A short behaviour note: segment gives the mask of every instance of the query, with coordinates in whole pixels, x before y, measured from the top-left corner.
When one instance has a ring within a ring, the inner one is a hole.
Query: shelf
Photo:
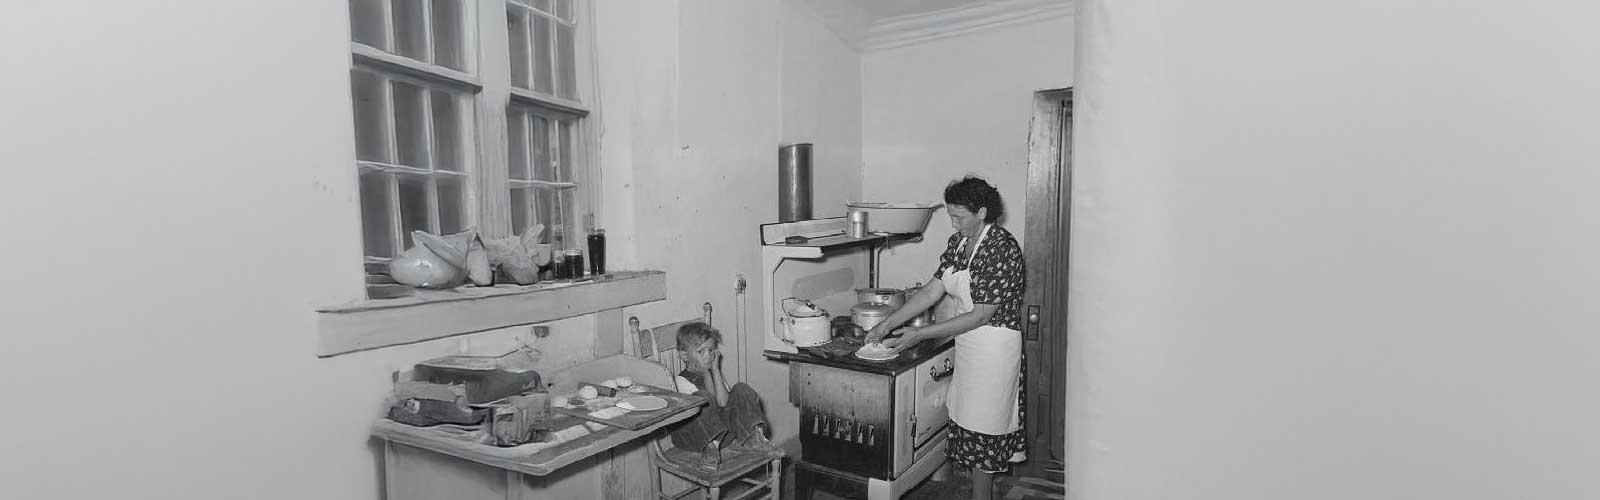
[[[814,254],[818,257],[822,254],[838,250],[864,246],[870,246],[902,241],[920,241],[922,233],[904,233],[892,234],[887,233],[870,235],[862,238],[852,238],[846,235],[839,235],[816,238],[803,243],[790,244],[780,243],[764,245],[769,248],[780,248],[793,249],[793,254],[800,255]]]
[[[782,295],[777,294],[775,274],[786,260],[821,261],[844,250],[865,249],[867,269],[865,287],[877,287],[879,252],[890,244],[908,241],[917,242],[923,239],[922,233],[878,233],[859,238],[850,237],[846,233],[848,223],[844,217],[833,218],[762,224],[760,228],[762,267],[766,280],[762,303],[764,330],[775,324],[779,308],[774,302]],[[795,347],[776,341],[770,330],[764,336],[764,347],[771,352],[795,353]],[[810,239],[801,243],[784,243],[790,237],[805,237]]]
[[[604,279],[578,282],[550,282],[524,286],[504,285],[489,287],[464,286],[449,290],[419,290],[416,295],[398,298],[362,300],[343,305],[318,309],[319,346],[317,353],[323,357],[390,346],[407,344],[518,325],[541,323],[666,299],[666,275],[660,271],[626,271],[607,275]]]

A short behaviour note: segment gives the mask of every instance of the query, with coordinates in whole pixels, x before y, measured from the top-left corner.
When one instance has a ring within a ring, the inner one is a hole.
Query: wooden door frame
[[[1053,423],[1049,412],[1034,410],[1047,406],[1054,412],[1065,412],[1064,388],[1052,388],[1054,371],[1065,369],[1052,363],[1049,348],[1053,345],[1065,350],[1066,302],[1066,281],[1069,250],[1071,163],[1071,105],[1073,92],[1071,87],[1036,92],[1033,97],[1033,116],[1030,124],[1024,250],[1027,261],[1027,288],[1024,299],[1024,352],[1027,357],[1028,400],[1026,422],[1029,460],[1019,470],[1025,475],[1062,480],[1064,457],[1051,457],[1051,439],[1064,439],[1065,429],[1049,430]]]

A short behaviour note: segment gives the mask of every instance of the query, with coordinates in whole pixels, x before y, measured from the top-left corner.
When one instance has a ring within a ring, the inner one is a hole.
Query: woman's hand
[[[918,329],[912,328],[904,328],[897,331],[901,336],[882,341],[884,346],[890,348],[889,356],[897,356],[900,352],[917,344],[923,339]]]
[[[869,344],[883,342],[885,337],[890,333],[890,330],[887,321],[881,321],[870,330],[865,339],[865,343]]]

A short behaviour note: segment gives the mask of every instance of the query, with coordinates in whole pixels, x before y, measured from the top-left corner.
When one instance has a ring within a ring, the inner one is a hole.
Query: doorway
[[[1029,135],[1028,178],[1025,203],[1025,234],[1023,246],[1026,262],[1027,288],[1024,299],[1024,350],[1027,360],[1027,394],[1026,409],[1029,461],[1023,472],[1028,475],[1061,480],[1064,471],[1065,443],[1065,373],[1067,345],[1066,325],[1070,211],[1072,112],[1072,88],[1036,92]]]

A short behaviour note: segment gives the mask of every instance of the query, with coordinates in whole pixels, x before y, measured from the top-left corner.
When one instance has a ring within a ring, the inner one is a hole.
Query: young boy
[[[702,322],[694,322],[681,327],[677,335],[677,346],[684,370],[676,376],[677,389],[683,393],[695,394],[707,398],[709,402],[698,415],[671,433],[674,446],[680,449],[704,453],[702,467],[716,468],[720,460],[720,449],[727,448],[776,452],[776,447],[764,435],[767,425],[759,395],[747,384],[737,383],[729,389],[725,375],[720,368],[721,355],[719,347],[723,337],[719,331]]]

